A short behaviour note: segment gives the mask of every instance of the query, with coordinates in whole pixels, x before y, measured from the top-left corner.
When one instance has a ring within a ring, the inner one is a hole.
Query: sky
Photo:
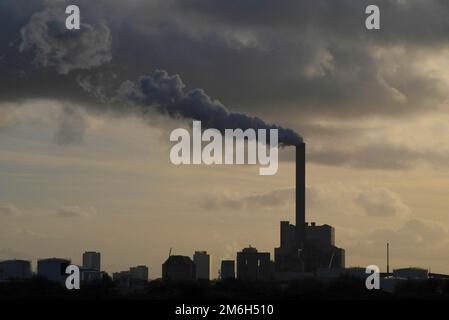
[[[0,260],[15,258],[35,259],[47,257],[66,257],[79,264],[85,250],[101,250],[103,268],[110,273],[143,263],[149,266],[151,279],[158,277],[171,247],[173,253],[192,256],[195,250],[207,250],[213,257],[212,275],[216,275],[221,259],[235,258],[235,252],[249,245],[271,253],[279,244],[279,221],[294,220],[294,151],[289,145],[281,149],[279,169],[275,176],[259,176],[257,166],[174,166],[169,161],[171,129],[191,126],[190,117],[203,116],[214,127],[220,114],[249,126],[275,125],[284,130],[286,145],[295,134],[307,143],[307,220],[336,227],[336,244],[346,250],[346,266],[378,265],[385,271],[385,245],[390,242],[391,268],[418,266],[449,274],[449,104],[449,2],[441,0],[390,0],[386,1],[320,0],[177,0],[127,1],[1,0],[0,11]],[[64,29],[66,5],[77,4],[81,11],[81,30],[74,32]],[[365,28],[365,7],[377,3],[381,13],[381,30],[369,31]]]

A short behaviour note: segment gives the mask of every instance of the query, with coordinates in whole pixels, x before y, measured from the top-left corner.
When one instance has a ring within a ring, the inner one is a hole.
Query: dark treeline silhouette
[[[256,300],[260,301],[267,300],[303,300],[326,299],[330,300],[351,299],[363,300],[390,299],[449,299],[449,281],[431,279],[427,280],[413,280],[405,281],[399,285],[394,293],[388,293],[381,290],[367,290],[363,280],[351,277],[342,277],[330,282],[325,282],[315,279],[307,279],[283,283],[274,281],[247,281],[233,280],[217,281],[176,282],[157,280],[149,282],[142,288],[136,291],[124,293],[114,281],[107,277],[99,281],[83,284],[80,290],[68,290],[60,284],[37,277],[27,280],[0,282],[0,300],[31,299],[39,300],[56,298],[60,300],[85,299],[105,299],[172,300],[222,301],[227,300]]]

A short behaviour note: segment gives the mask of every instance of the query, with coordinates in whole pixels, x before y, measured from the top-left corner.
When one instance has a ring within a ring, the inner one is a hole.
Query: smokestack
[[[389,243],[387,243],[387,276],[389,276]]]
[[[305,241],[305,182],[306,184],[305,175],[305,143],[301,143],[296,146],[296,228],[298,249],[303,249]]]

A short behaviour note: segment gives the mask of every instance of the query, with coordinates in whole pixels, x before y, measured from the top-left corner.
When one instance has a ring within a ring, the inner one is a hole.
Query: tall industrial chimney
[[[305,176],[305,143],[302,143],[296,146],[296,229],[298,249],[304,249],[305,239],[305,196],[306,183]]]

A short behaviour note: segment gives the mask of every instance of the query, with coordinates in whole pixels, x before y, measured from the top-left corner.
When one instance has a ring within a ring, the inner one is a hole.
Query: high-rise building
[[[22,260],[7,260],[0,262],[0,280],[21,279],[26,279],[32,277],[31,269],[31,265],[30,261]]]
[[[235,261],[233,260],[222,260],[221,264],[220,275],[221,280],[234,279],[235,279]]]
[[[196,271],[196,279],[209,280],[210,278],[210,255],[205,251],[196,251],[193,257],[193,261],[195,265]]]
[[[89,251],[85,251],[83,255],[83,267],[87,269],[90,269],[100,271],[101,269],[101,256],[100,252]]]

